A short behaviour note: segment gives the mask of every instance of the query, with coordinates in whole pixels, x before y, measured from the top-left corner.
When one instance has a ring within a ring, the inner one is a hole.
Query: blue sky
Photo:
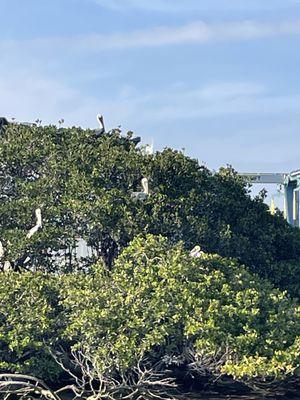
[[[185,148],[185,152],[215,169],[230,162],[238,171],[286,172],[300,167],[299,151],[300,147],[300,0],[50,0],[0,0],[0,114],[22,121],[42,119],[44,123],[56,123],[61,118],[65,118],[65,125],[97,126],[96,113],[103,113],[108,127],[122,126],[124,130],[130,129],[143,137],[146,143],[153,139],[156,148],[160,149],[166,146]]]

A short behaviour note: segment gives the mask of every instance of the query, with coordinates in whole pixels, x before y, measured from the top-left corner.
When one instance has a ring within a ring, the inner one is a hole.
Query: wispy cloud
[[[201,44],[217,41],[239,41],[267,37],[271,36],[300,34],[300,20],[294,21],[274,23],[250,21],[246,21],[226,23],[212,24],[201,21],[194,22],[178,27],[159,27],[149,30],[141,31],[125,34],[108,36],[104,37],[100,35],[98,36],[84,38],[78,41],[79,46],[88,46],[88,48],[95,50],[99,48],[107,48],[112,49],[138,47],[146,47],[192,43]]]
[[[121,124],[126,127],[145,126],[149,124],[171,121],[197,120],[203,118],[215,118],[227,116],[266,115],[276,115],[282,113],[298,113],[298,105],[300,101],[300,95],[271,95],[263,85],[255,82],[226,82],[192,88],[179,84],[152,91],[141,91],[129,86],[121,86],[119,93],[107,94],[104,100],[101,96],[84,95],[79,91],[57,80],[18,70],[13,73],[2,73],[0,79],[0,109],[4,116],[15,117],[19,120],[34,120],[39,117],[46,123],[55,123],[63,117],[68,125],[75,124],[85,126],[93,126],[95,122],[95,115],[100,112],[104,114],[110,127]]]
[[[0,47],[4,48],[6,51],[10,48],[20,46],[32,49],[36,48],[41,52],[50,48],[56,51],[60,50],[75,52],[94,52],[124,50],[139,48],[189,44],[201,45],[218,42],[237,42],[249,40],[260,39],[277,36],[300,35],[300,19],[295,20],[274,22],[260,22],[252,20],[247,20],[231,22],[213,23],[209,23],[202,21],[196,21],[180,26],[161,26],[146,30],[141,30],[112,34],[97,34],[66,37],[55,37],[19,42],[0,43]]]
[[[298,113],[300,99],[300,95],[282,95],[270,94],[267,89],[263,85],[253,82],[230,82],[208,85],[194,89],[178,86],[166,88],[164,91],[159,91],[136,94],[134,90],[128,91],[128,96],[118,96],[112,103],[118,111],[120,117],[126,121],[134,121],[138,120],[148,124],[151,121],[173,121],[193,119],[226,117],[227,116],[245,116],[254,115],[258,116],[273,115],[284,113]]]
[[[101,106],[101,102],[91,96],[84,96],[76,89],[69,86],[58,80],[45,75],[32,72],[28,69],[11,68],[5,72],[1,67],[0,76],[0,105],[1,115],[11,118],[16,118],[17,121],[26,121],[31,122],[41,118],[44,124],[55,124],[63,117],[68,125],[93,126],[96,121],[95,116]]]

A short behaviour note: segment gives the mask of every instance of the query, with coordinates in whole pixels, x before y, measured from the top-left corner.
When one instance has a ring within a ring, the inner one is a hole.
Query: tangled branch
[[[73,391],[75,397],[90,400],[98,400],[102,399],[113,400],[119,399],[130,400],[152,399],[171,400],[178,399],[180,396],[177,390],[177,385],[174,379],[167,376],[166,371],[161,371],[158,364],[154,366],[144,358],[138,360],[135,366],[124,372],[119,367],[116,372],[108,369],[103,371],[96,359],[90,352],[81,350],[71,351],[72,358],[71,359],[72,368],[66,366],[61,357],[57,354],[53,355],[57,362],[65,372],[67,372],[74,382],[73,386],[68,388]],[[106,360],[106,365],[110,365],[109,360]]]
[[[7,400],[18,397],[20,399],[25,399],[32,398],[29,396],[34,396],[34,398],[38,398],[46,400],[61,400],[61,398],[54,392],[41,380],[37,378],[31,376],[19,374],[0,374],[0,394],[3,394],[3,399]]]

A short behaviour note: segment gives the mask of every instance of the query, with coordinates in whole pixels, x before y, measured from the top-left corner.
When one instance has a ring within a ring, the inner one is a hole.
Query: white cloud
[[[67,125],[96,126],[95,115],[100,112],[104,114],[108,127],[114,127],[120,124],[126,128],[145,127],[149,125],[179,121],[230,116],[256,116],[277,115],[285,113],[299,113],[300,95],[270,95],[264,86],[255,82],[223,82],[192,88],[181,85],[175,85],[158,90],[148,91],[140,91],[127,85],[121,86],[120,91],[116,93],[106,94],[105,99],[101,95],[97,96],[85,95],[78,90],[54,79],[24,70],[12,70],[0,74],[0,104],[1,114],[8,117],[15,117],[20,121],[33,121],[37,118],[43,119],[43,123],[56,123],[60,118],[64,118]]]
[[[264,86],[253,82],[230,82],[208,85],[194,89],[174,86],[173,88],[167,88],[163,91],[159,91],[129,95],[116,98],[113,104],[120,113],[119,115],[126,121],[138,121],[142,123],[185,120],[190,119],[215,118],[227,116],[246,116],[254,115],[258,116],[269,115],[277,115],[281,113],[299,113],[300,95],[271,95]]]
[[[0,104],[1,116],[5,116],[9,118],[16,118],[17,121],[32,122],[37,119],[42,119],[43,123],[56,124],[60,118],[64,118],[67,125],[71,125],[75,124],[89,126],[96,124],[95,116],[97,112],[98,101],[92,97],[86,96],[82,96],[80,92],[54,79],[27,70],[21,71],[17,69],[10,68],[9,71],[1,71],[0,78]]]
[[[34,46],[38,48],[46,48],[50,46],[57,50],[61,48],[75,52],[99,52],[107,50],[120,50],[136,48],[166,46],[167,45],[200,44],[204,44],[214,42],[223,42],[242,41],[277,36],[300,35],[300,20],[273,22],[259,22],[252,20],[242,20],[244,21],[217,23],[209,23],[201,21],[196,21],[180,26],[170,26],[155,27],[151,29],[112,34],[101,34],[85,35],[68,38],[59,38],[39,39],[24,43],[24,45]]]
[[[25,40],[19,40],[0,41],[0,52],[5,55],[12,54],[16,54],[20,51],[23,53],[31,53],[35,57],[52,52],[57,55],[71,53],[75,54],[92,53],[100,53],[104,51],[110,51],[136,49],[142,48],[189,44],[200,45],[219,42],[236,42],[280,36],[300,35],[300,19],[295,20],[271,22],[260,22],[253,20],[244,20],[231,22],[211,23],[200,21],[195,21],[179,26],[160,26],[145,30],[139,30],[128,32],[109,34],[90,34],[68,37],[53,37]]]

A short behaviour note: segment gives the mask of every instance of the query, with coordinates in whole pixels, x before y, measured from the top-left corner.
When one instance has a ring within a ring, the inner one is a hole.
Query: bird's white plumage
[[[191,253],[189,253],[191,257],[196,258],[201,258],[205,252],[201,251],[201,247],[198,245],[197,245],[189,252]]]
[[[151,144],[146,144],[142,151],[144,155],[153,155],[154,153],[154,145],[153,140]]]
[[[30,229],[26,236],[28,239],[32,237],[42,226],[42,215],[41,208],[37,208],[35,211],[36,219],[36,225]]]
[[[104,121],[103,115],[99,114],[98,113],[96,117],[100,127],[101,128],[104,130],[105,130]]]
[[[142,178],[141,182],[143,189],[143,193],[146,193],[144,194],[149,195],[149,186],[148,179],[146,178]]]
[[[149,186],[148,179],[146,178],[142,178],[141,183],[143,190],[144,191],[138,192],[133,192],[130,196],[136,200],[144,201],[149,195]]]
[[[2,243],[0,240],[0,258],[1,260],[4,255],[4,248]]]
[[[9,261],[5,261],[4,263],[3,270],[5,272],[12,270],[12,267],[10,262]]]

